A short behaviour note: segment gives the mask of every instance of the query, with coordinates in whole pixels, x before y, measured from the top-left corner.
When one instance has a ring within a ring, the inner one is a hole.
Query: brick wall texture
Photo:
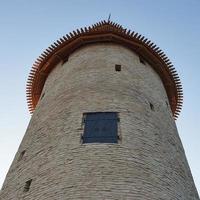
[[[138,55],[123,46],[105,43],[85,46],[72,53],[67,62],[58,64],[48,77],[42,92],[43,96],[40,100],[32,117],[24,137],[8,173],[1,191],[0,200],[32,200],[101,199],[110,200],[117,199],[146,200],[195,200],[199,199],[193,180],[169,105],[165,89],[160,78],[148,63],[140,63]],[[120,137],[118,144],[81,144],[81,135],[83,131],[82,118],[84,112],[110,112],[119,112],[120,121],[118,125],[118,133]],[[29,191],[24,191],[25,182],[32,179]],[[115,71],[115,64],[121,64],[121,72]],[[24,155],[20,157],[20,153],[25,150]],[[149,108],[151,103],[155,109]]]

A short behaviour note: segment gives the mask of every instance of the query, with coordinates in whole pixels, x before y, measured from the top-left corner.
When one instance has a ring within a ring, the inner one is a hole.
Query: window
[[[29,179],[29,180],[25,182],[24,191],[24,192],[28,192],[30,190],[30,186],[32,181],[32,179]]]
[[[84,132],[82,138],[82,142],[85,143],[117,143],[118,141],[118,114],[115,112],[97,112],[95,113],[88,113],[84,114]]]
[[[18,157],[18,161],[22,160],[23,157],[26,151],[24,149],[20,154],[19,159]]]
[[[145,62],[143,58],[141,57],[139,57],[140,63],[144,64],[145,66]]]
[[[121,71],[121,65],[117,64],[115,66],[115,71]]]
[[[151,103],[149,103],[151,110],[154,111],[154,105]]]
[[[45,92],[41,95],[41,99],[45,96]]]

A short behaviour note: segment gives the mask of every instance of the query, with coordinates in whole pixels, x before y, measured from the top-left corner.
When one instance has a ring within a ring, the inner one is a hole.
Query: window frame
[[[103,112],[87,112],[83,113],[81,128],[83,131],[81,135],[81,144],[119,144],[121,140],[120,122],[119,112],[118,114],[118,112],[114,112],[107,111]],[[116,138],[113,138],[118,140],[115,142],[100,142],[102,141],[96,142],[84,142],[85,127],[86,121],[86,116],[90,114],[97,114],[100,113],[115,113],[116,115]]]

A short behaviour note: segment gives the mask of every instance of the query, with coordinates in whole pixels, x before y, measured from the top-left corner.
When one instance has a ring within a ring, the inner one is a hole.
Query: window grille
[[[98,112],[94,113],[85,113],[84,116],[84,132],[82,138],[82,142],[85,143],[118,143],[118,114],[115,112]]]

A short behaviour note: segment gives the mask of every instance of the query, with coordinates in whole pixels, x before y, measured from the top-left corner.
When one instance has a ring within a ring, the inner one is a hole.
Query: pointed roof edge
[[[166,90],[172,112],[175,120],[177,118],[182,108],[183,98],[183,91],[179,76],[169,59],[161,49],[148,39],[138,33],[124,28],[120,25],[112,21],[108,20],[109,21],[104,20],[87,27],[81,28],[67,34],[55,42],[51,45],[38,57],[33,65],[27,80],[26,91],[27,101],[29,110],[32,114],[38,102],[46,79],[53,68],[60,62],[66,62],[70,54],[74,51],[82,46],[92,43],[97,43],[106,42],[117,43],[127,47],[132,50],[147,61],[159,75],[163,83]]]

